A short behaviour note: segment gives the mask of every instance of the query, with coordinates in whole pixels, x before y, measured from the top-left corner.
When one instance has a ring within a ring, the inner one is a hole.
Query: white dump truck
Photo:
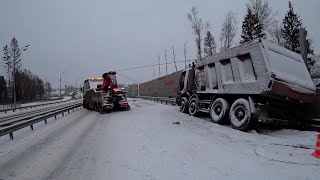
[[[302,120],[306,114],[306,107],[315,100],[316,89],[314,85],[301,55],[267,41],[260,39],[240,45],[224,52],[219,53],[198,62],[194,65],[182,71],[176,100],[182,112],[188,113],[193,116],[200,112],[210,113],[213,122],[219,124],[230,123],[234,129],[245,131],[249,129],[257,121],[266,123],[298,121]]]

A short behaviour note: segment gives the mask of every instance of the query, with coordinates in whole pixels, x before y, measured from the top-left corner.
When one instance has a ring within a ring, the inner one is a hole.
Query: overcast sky
[[[29,50],[23,53],[23,66],[43,78],[51,82],[55,88],[59,86],[59,74],[62,73],[63,84],[78,84],[88,77],[100,77],[103,72],[107,71],[146,65],[157,63],[157,53],[161,54],[161,62],[165,62],[164,57],[164,49],[168,50],[168,60],[172,61],[171,45],[174,45],[178,61],[183,59],[183,45],[187,41],[189,59],[195,58],[195,46],[192,31],[186,15],[193,5],[198,7],[203,18],[211,23],[214,36],[218,42],[221,26],[225,15],[230,9],[238,15],[238,25],[237,42],[240,40],[241,26],[246,9],[247,0],[126,0],[108,0],[0,0],[0,47],[9,43],[14,35],[21,46],[30,44]],[[293,0],[294,8],[302,18],[304,24],[309,32],[316,53],[320,55],[320,25],[319,21],[320,15],[320,0]],[[142,82],[153,79],[155,70],[158,77],[158,67],[119,72],[137,81]],[[271,6],[277,13],[277,17],[281,22],[288,8],[288,0],[269,0]],[[118,76],[118,83],[133,83],[128,79]],[[173,64],[168,66],[170,74],[175,69]],[[178,68],[184,68],[184,63],[179,63]],[[161,71],[162,75],[166,72],[163,65]],[[5,71],[2,67],[0,75],[4,75]]]

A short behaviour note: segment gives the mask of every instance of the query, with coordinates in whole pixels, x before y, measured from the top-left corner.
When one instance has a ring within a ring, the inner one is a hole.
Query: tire
[[[229,108],[229,104],[226,100],[222,98],[217,98],[213,103],[210,109],[210,116],[212,120],[213,123],[222,124],[224,124],[226,121],[226,116],[228,112]]]
[[[187,97],[183,97],[180,102],[180,111],[184,113],[187,113],[188,111],[188,98]]]
[[[189,114],[192,116],[196,116],[198,112],[198,99],[196,98],[192,98],[189,102],[189,108],[188,106]]]
[[[104,114],[104,109],[100,103],[98,105],[98,111],[101,113],[99,114]]]
[[[90,105],[90,103],[88,102],[86,102],[86,108],[89,110],[91,110]]]
[[[237,130],[244,131],[248,131],[253,123],[250,106],[249,101],[245,99],[241,98],[239,99],[237,99],[232,105],[230,109],[229,115],[231,127]]]

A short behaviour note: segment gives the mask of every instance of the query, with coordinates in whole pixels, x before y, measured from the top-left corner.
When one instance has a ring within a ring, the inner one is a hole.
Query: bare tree
[[[284,41],[283,39],[281,30],[282,28],[281,24],[275,24],[274,26],[270,28],[270,32],[269,32],[271,39],[272,37],[272,41],[273,41],[279,45],[282,46],[284,45]]]
[[[185,68],[187,68],[187,40],[184,44],[184,52],[185,64]]]
[[[48,99],[50,99],[50,94],[52,90],[52,88],[50,82],[46,82],[45,85],[45,91],[47,95]]]
[[[230,49],[231,46],[233,45],[235,36],[236,36],[237,26],[237,17],[235,13],[231,11],[230,11],[226,14],[225,19],[222,28],[220,36],[220,40],[221,44],[220,51],[224,51]]]
[[[168,71],[167,64],[168,64],[167,57],[167,53],[165,48],[165,54],[166,68],[166,75],[168,75]]]
[[[12,61],[9,51],[7,44],[3,49],[4,54],[3,59],[5,63],[8,76],[8,88],[10,88],[11,80],[11,75]],[[9,93],[11,92],[9,89]]]
[[[250,0],[248,4],[247,2],[247,8],[251,9],[253,13],[257,17],[259,21],[262,26],[262,31],[271,35],[271,34],[273,30],[273,26],[277,24],[277,20],[275,20],[275,14],[269,4],[268,0]]]
[[[172,47],[173,58],[174,62],[176,71],[177,72],[176,58],[173,44]]]
[[[14,106],[16,106],[16,80],[15,76],[17,71],[21,66],[21,51],[19,47],[18,42],[14,37],[11,42],[10,45],[10,47],[6,46],[5,46],[4,50],[5,60],[6,58],[5,62],[8,66],[8,70],[11,69],[13,85],[13,90]]]
[[[199,17],[199,12],[197,8],[193,7],[192,6],[191,12],[187,14],[187,17],[191,23],[193,31],[196,37],[195,39],[197,48],[197,57],[200,61],[202,58],[202,49],[201,45],[203,40],[203,37],[206,32],[209,28],[209,26],[210,26],[208,22],[204,22],[202,18]]]

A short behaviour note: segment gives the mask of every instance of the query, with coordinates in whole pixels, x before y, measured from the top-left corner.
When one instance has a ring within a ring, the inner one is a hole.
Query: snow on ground
[[[320,160],[316,159],[310,155],[314,150],[317,132],[289,130],[276,131],[259,134],[254,131],[247,133],[234,130],[228,127],[214,124],[207,119],[193,117],[179,112],[178,107],[168,106],[148,101],[140,100],[134,102],[130,100],[131,110],[106,114],[101,114],[83,109],[57,120],[49,120],[47,126],[40,122],[33,132],[27,128],[14,133],[15,139],[11,142],[7,136],[0,137],[0,179],[135,179],[253,179],[319,179]],[[173,124],[177,121],[181,124]]]

